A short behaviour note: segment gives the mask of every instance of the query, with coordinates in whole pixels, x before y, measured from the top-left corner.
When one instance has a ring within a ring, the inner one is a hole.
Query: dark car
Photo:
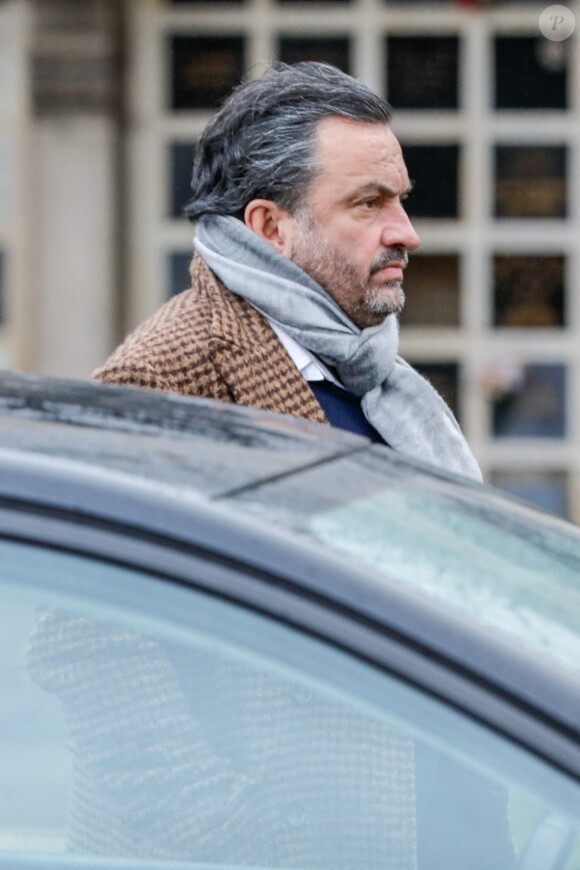
[[[490,489],[415,463],[357,436],[283,416],[149,391],[4,373],[0,383],[0,868],[17,868],[264,868],[420,870],[576,870],[580,865],[580,530]]]

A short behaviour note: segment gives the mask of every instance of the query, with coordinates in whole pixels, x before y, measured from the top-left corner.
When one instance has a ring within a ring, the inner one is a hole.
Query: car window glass
[[[10,542],[0,542],[0,825],[0,860],[17,852],[59,855],[73,866],[78,854],[161,861],[174,860],[226,867],[341,868],[509,868],[518,856],[545,854],[543,870],[556,870],[558,857],[573,861],[579,798],[577,786],[527,758],[522,751],[374,667],[301,632],[223,600],[118,566]]]
[[[534,652],[539,652],[580,676],[580,582],[580,536],[555,518],[537,516],[532,510],[516,506],[510,511],[490,493],[476,488],[462,489],[444,480],[428,481],[395,464],[386,477],[382,457],[365,456],[341,459],[329,468],[322,465],[304,473],[296,480],[275,482],[238,497],[246,510],[268,515],[269,521],[289,526],[360,564],[377,569],[392,581],[441,601],[483,626],[492,627],[507,639]]]
[[[511,531],[459,510],[459,505],[427,498],[393,489],[313,518],[312,529],[322,540],[382,569],[398,580],[462,611],[481,624],[502,631],[511,640],[542,653],[580,675],[580,600],[579,565],[567,560],[565,551],[561,560],[539,546],[537,540],[514,536]]]

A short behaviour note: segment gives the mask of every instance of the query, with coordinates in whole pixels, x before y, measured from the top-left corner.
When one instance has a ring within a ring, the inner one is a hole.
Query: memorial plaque
[[[567,214],[567,190],[566,179],[567,151],[565,146],[541,145],[500,145],[495,148],[495,216],[502,218],[564,218]]]
[[[526,328],[561,327],[565,326],[564,283],[564,256],[555,256],[503,255],[494,256],[494,327],[521,327]]]
[[[290,64],[305,61],[317,61],[329,63],[350,75],[350,40],[345,37],[319,38],[293,37],[285,36],[279,38],[278,47],[278,56],[281,61]]]
[[[492,434],[499,438],[509,437],[524,438],[564,438],[566,434],[566,389],[567,371],[565,365],[536,363],[525,365],[521,382],[505,393],[496,397],[492,404]]]
[[[459,305],[459,255],[433,255],[411,254],[405,274],[404,286],[406,297],[405,307],[401,315],[401,326],[450,327],[458,327],[460,322]]]
[[[169,147],[169,159],[171,186],[170,191],[169,216],[173,218],[184,218],[184,208],[191,198],[191,184],[193,164],[195,153],[195,142],[173,142]]]
[[[244,76],[244,49],[245,43],[243,37],[227,36],[180,36],[169,36],[169,46],[171,69],[171,92],[170,101],[172,109],[217,109]]]
[[[502,109],[565,109],[567,105],[567,76],[568,54],[567,46],[557,43],[551,43],[542,36],[502,36],[494,38],[495,88],[495,108]]]
[[[458,145],[403,145],[403,152],[410,178],[415,187],[405,203],[410,218],[457,218],[459,214],[459,199],[458,183],[460,150]]]
[[[386,91],[388,99],[395,109],[449,109],[453,110],[458,108],[458,66],[459,38],[454,36],[417,37],[413,36],[403,37],[387,37],[387,72]]]

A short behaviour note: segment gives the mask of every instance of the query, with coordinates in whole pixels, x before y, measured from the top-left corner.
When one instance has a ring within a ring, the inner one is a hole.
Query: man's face
[[[388,313],[399,313],[404,305],[403,270],[407,262],[407,252],[418,247],[419,239],[402,205],[402,201],[411,187],[399,143],[387,125],[351,121],[337,116],[323,120],[319,125],[315,156],[321,169],[309,191],[307,207],[295,215],[291,259],[321,285],[335,300],[355,324],[362,328],[380,323]]]

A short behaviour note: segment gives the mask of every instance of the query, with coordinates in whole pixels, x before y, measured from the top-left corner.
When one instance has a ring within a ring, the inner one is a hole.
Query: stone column
[[[35,310],[35,351],[32,358],[35,371],[67,377],[86,377],[104,360],[117,338],[115,326],[119,305],[121,104],[122,85],[121,64],[122,0],[33,0],[32,75],[33,103],[33,176],[30,190],[33,237],[32,249]]]

